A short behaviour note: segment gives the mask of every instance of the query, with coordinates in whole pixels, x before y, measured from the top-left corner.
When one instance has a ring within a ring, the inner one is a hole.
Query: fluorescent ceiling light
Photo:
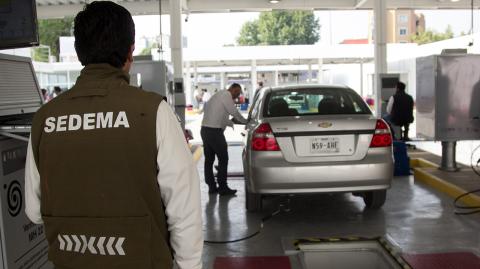
[[[276,4],[280,2],[280,0],[269,0],[269,3],[274,4]]]

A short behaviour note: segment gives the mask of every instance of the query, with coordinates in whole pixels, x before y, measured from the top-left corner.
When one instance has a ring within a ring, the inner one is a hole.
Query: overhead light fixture
[[[280,2],[282,0],[269,0],[269,3],[274,4],[276,4]]]

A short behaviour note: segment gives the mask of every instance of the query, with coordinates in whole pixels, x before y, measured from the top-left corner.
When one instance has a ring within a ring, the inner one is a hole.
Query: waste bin
[[[242,103],[240,106],[240,110],[243,111],[249,110],[248,109],[248,103]]]
[[[394,175],[397,176],[406,176],[411,174],[410,171],[410,158],[408,157],[407,150],[407,146],[405,142],[401,141],[394,141],[393,143],[394,161]]]

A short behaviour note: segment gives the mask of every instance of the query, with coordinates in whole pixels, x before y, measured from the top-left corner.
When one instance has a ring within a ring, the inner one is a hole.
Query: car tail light
[[[376,148],[377,147],[390,147],[392,144],[392,136],[389,127],[385,121],[380,119],[378,119],[376,125],[375,133],[373,136],[370,147]]]
[[[253,134],[252,141],[252,149],[255,151],[277,151],[281,150],[273,134],[271,127],[268,123],[263,123],[257,127]]]

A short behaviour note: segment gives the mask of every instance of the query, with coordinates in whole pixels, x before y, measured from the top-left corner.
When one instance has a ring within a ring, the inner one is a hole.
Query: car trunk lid
[[[286,160],[290,162],[325,162],[354,161],[364,159],[368,151],[372,137],[375,132],[376,118],[371,115],[316,115],[314,116],[305,116],[287,117],[267,118],[266,120],[270,125],[275,137]]]

